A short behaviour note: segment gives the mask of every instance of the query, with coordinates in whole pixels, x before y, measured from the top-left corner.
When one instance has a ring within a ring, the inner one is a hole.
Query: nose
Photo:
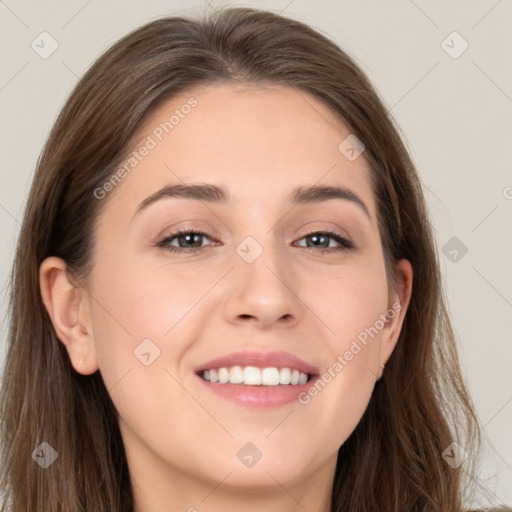
[[[284,254],[266,247],[260,257],[252,263],[248,263],[239,258],[230,276],[224,304],[224,313],[226,321],[240,325],[252,325],[264,330],[277,327],[291,327],[297,324],[303,312],[304,305],[301,301],[297,289],[298,279],[294,274],[294,270],[286,261]]]

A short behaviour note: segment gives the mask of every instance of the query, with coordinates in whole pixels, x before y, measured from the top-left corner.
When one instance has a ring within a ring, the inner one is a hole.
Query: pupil
[[[321,245],[325,246],[325,243],[323,243],[322,245],[321,238],[325,242],[327,241],[327,246],[328,244],[328,237],[325,235],[312,235],[311,238],[313,242],[316,246]]]
[[[201,236],[201,235],[191,233],[189,234],[182,235],[185,240],[185,244],[189,244],[189,243],[194,245],[194,247],[198,245],[199,244],[195,243]]]

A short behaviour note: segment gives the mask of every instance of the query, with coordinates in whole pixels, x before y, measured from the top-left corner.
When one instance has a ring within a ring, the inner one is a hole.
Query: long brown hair
[[[93,192],[109,179],[128,150],[143,119],[163,101],[194,86],[220,81],[282,84],[310,94],[326,104],[365,145],[378,212],[380,231],[390,283],[394,283],[393,262],[404,257],[411,262],[414,274],[413,292],[400,338],[361,421],[339,451],[331,501],[333,511],[463,511],[464,477],[473,475],[480,439],[476,416],[462,377],[444,297],[436,250],[421,183],[392,118],[366,76],[346,53],[324,36],[304,24],[273,13],[246,8],[232,8],[198,20],[174,16],[153,21],[124,37],[103,54],[80,80],[57,119],[38,162],[23,221],[11,276],[10,327],[1,398],[1,455],[0,502],[2,511],[95,511],[132,512],[133,496],[126,457],[117,421],[117,413],[99,372],[84,377],[73,370],[63,344],[59,341],[42,302],[38,273],[41,262],[51,254],[66,260],[68,274],[85,283],[91,269],[94,228],[103,204]],[[32,452],[45,441],[59,453],[57,461],[45,469],[33,461]],[[463,465],[453,469],[442,457],[443,452],[456,441],[471,455]]]

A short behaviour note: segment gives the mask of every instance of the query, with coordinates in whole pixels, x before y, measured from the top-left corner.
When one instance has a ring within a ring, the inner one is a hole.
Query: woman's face
[[[95,192],[99,201],[106,201],[97,226],[94,265],[84,319],[93,347],[84,364],[73,359],[75,369],[88,374],[99,368],[117,410],[131,470],[150,485],[157,472],[207,481],[212,489],[228,476],[222,487],[300,486],[300,481],[332,477],[339,448],[358,424],[369,402],[376,381],[396,342],[409,295],[389,293],[368,167],[360,147],[350,150],[350,131],[336,122],[330,110],[307,93],[284,87],[213,85],[176,96],[154,111],[137,134],[136,154],[115,180]],[[200,370],[218,370],[208,373],[210,380],[231,378],[235,383],[205,381]],[[399,269],[410,286],[410,265],[402,261]],[[285,383],[294,378],[308,372],[307,384]],[[193,233],[175,235],[183,229]]]

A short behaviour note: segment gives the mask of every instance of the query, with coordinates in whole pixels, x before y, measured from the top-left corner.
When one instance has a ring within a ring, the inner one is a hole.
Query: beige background
[[[480,480],[495,501],[512,504],[512,276],[512,170],[510,154],[512,122],[512,0],[453,1],[427,0],[359,1],[255,0],[229,3],[270,9],[309,23],[335,40],[357,60],[373,81],[396,118],[424,182],[427,197],[436,226],[440,256],[463,365],[482,423],[486,445]],[[175,14],[191,15],[229,5],[216,0],[198,1],[117,0],[107,3],[96,0],[49,1],[0,0],[0,104],[1,112],[0,231],[1,235],[0,282],[2,319],[0,345],[2,363],[5,356],[7,281],[24,204],[37,159],[56,115],[79,78],[101,52],[127,32],[156,17]],[[30,45],[45,30],[59,43],[55,52],[44,60]]]

